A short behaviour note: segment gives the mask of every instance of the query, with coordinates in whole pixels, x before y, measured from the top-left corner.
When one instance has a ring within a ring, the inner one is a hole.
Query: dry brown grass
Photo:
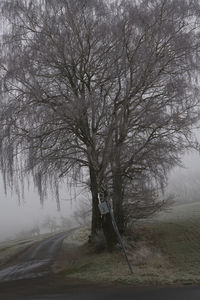
[[[82,233],[75,232],[73,236],[65,241],[61,250],[53,267],[53,271],[61,273],[65,278],[75,278],[78,280],[85,280],[97,283],[101,282],[106,283],[135,284],[133,285],[166,284],[170,276],[173,272],[173,269],[166,258],[162,254],[160,250],[155,245],[156,237],[153,237],[153,233],[145,229],[138,228],[138,233],[142,230],[143,234],[138,236],[142,237],[136,241],[132,238],[130,233],[124,240],[124,243],[135,274],[131,275],[123,255],[119,246],[112,253],[104,252],[99,253],[95,252],[95,248],[91,246],[87,243],[87,235],[84,234],[85,238],[80,241],[75,240],[73,243],[73,239],[82,235]]]
[[[113,253],[102,252],[97,254],[88,244],[87,239],[90,230],[84,228],[80,231],[76,231],[69,239],[65,241],[60,258],[60,266],[57,270],[62,272],[63,276],[68,279],[71,278],[78,280],[85,280],[97,283],[115,283],[129,284],[137,286],[142,285],[167,285],[200,284],[199,258],[200,248],[200,203],[185,205],[175,207],[168,213],[164,213],[148,222],[142,222],[126,235],[124,239],[125,246],[135,274],[131,275],[119,246]]]

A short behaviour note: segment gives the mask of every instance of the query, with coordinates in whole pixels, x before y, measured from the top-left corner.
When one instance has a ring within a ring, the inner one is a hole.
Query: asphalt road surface
[[[71,285],[63,281],[63,278],[53,277],[47,277],[49,276],[38,279],[34,279],[24,280],[6,283],[0,283],[0,299],[3,300],[103,300],[173,300],[200,300],[200,287],[191,287],[151,288],[143,288],[117,287],[103,287],[84,285],[78,282]]]
[[[17,263],[4,269],[0,270],[0,282],[4,282],[8,281],[25,279],[43,277],[41,276],[47,275],[50,271],[50,266],[62,244],[64,238],[70,234],[70,232],[66,233],[62,233],[56,234],[46,239],[41,241],[30,249]]]
[[[26,298],[28,300],[48,300],[52,299],[59,300],[102,300],[156,300],[200,300],[200,288],[183,288],[179,289],[170,289],[148,290],[143,291],[141,290],[120,290],[116,289],[104,291],[100,290],[92,291],[74,291],[70,293],[58,294],[43,295],[34,297]]]

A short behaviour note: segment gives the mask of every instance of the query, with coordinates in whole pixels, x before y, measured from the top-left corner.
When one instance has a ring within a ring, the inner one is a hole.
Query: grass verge
[[[48,234],[43,234],[36,236],[28,238],[30,239],[18,240],[11,240],[3,242],[0,242],[0,268],[6,266],[4,265],[8,265],[12,264],[19,258],[31,247],[36,243],[41,240],[46,238],[52,235],[52,233],[46,233]]]
[[[138,234],[140,238],[136,241],[129,236],[125,241],[127,252],[134,270],[134,274],[130,274],[128,267],[121,251],[117,249],[111,253],[102,252],[96,254],[93,248],[87,244],[87,237],[90,231],[86,228],[74,231],[73,235],[66,239],[56,262],[53,267],[54,272],[60,273],[67,279],[72,278],[78,280],[86,280],[94,283],[115,284],[128,284],[136,286],[154,286],[177,285],[198,284],[200,280],[200,203],[174,207],[168,212],[162,214],[148,222],[143,222],[134,229]]]

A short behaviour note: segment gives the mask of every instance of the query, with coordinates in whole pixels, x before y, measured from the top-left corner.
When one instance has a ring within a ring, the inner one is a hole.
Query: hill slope
[[[161,213],[151,220],[141,222],[133,229],[132,234],[124,239],[128,254],[135,274],[131,275],[120,249],[116,249],[113,253],[102,252],[98,253],[89,247],[87,243],[87,234],[82,238],[81,243],[77,243],[77,236],[80,234],[74,234],[74,240],[66,240],[64,244],[57,263],[57,269],[67,278],[85,279],[94,282],[119,283],[135,285],[145,285],[192,284],[200,282],[200,203],[173,206],[168,212]]]
[[[200,280],[200,203],[194,203],[192,204],[186,204],[178,206],[173,207],[169,213],[162,213],[153,221],[152,226],[153,230],[159,235],[159,243],[162,250],[164,254],[168,257],[170,261],[176,269],[178,278],[179,276],[192,281],[195,280]]]

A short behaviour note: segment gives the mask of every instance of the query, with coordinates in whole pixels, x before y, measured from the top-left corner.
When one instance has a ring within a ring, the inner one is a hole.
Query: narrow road
[[[29,250],[26,255],[22,258],[14,265],[6,268],[0,271],[0,282],[13,281],[11,280],[27,279],[41,277],[49,273],[51,264],[55,257],[62,244],[64,238],[68,236],[71,233],[70,232],[62,233],[56,234],[40,242]]]
[[[105,286],[98,286],[90,285],[86,283],[82,283],[77,280],[71,284],[60,277],[49,276],[36,279],[30,279],[0,283],[0,299],[4,300],[95,300],[160,300],[200,300],[200,287],[191,286],[189,287],[172,287],[158,288],[154,287],[150,288],[145,287],[135,288],[131,287]]]
[[[183,287],[181,288],[174,288],[146,289],[142,290],[126,288],[122,289],[115,288],[111,289],[100,289],[92,290],[94,289],[83,290],[85,289],[79,290],[73,290],[63,293],[57,293],[45,294],[23,298],[14,298],[9,300],[95,300],[103,300],[101,299],[108,300],[200,300],[200,287]]]

